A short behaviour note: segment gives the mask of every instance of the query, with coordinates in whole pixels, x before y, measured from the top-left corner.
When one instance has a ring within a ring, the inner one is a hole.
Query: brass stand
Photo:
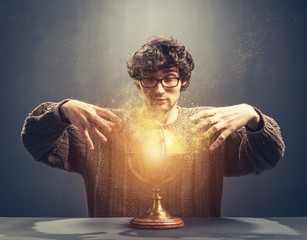
[[[149,229],[165,229],[180,228],[184,227],[184,223],[181,218],[172,217],[162,206],[161,201],[161,196],[159,195],[159,191],[158,187],[154,187],[154,193],[152,197],[153,203],[152,201],[152,206],[142,217],[138,218],[133,218],[130,222],[130,226],[134,228]]]

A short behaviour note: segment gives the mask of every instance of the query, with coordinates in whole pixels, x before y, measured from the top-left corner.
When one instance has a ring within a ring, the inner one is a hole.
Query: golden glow
[[[158,114],[154,114],[149,116],[143,114],[142,110],[137,110],[136,114],[132,120],[133,124],[132,129],[132,138],[130,144],[133,150],[133,152],[150,154],[155,155],[163,153],[182,154],[186,152],[186,144],[184,140],[183,136],[176,136],[162,126],[160,125],[159,118]]]
[[[173,153],[181,154],[185,153],[185,144],[177,139],[175,137],[170,131],[162,129],[157,129],[155,130],[151,130],[143,133],[141,137],[142,140],[140,148],[141,148],[141,152],[145,153],[149,153],[153,155],[158,155],[162,153]]]
[[[184,160],[184,155],[187,151],[187,145],[183,139],[184,138],[174,134],[164,127],[160,125],[156,118],[150,118],[141,114],[136,114],[131,121],[132,126],[131,133],[131,140],[129,143],[131,150],[129,156],[129,164],[134,174],[143,181],[158,184],[168,181],[177,175],[182,168]]]

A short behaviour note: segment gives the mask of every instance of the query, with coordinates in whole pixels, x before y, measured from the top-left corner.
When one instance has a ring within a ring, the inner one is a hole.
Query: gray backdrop
[[[190,49],[196,64],[189,90],[181,95],[180,105],[186,107],[201,105],[223,106],[246,102],[261,109],[265,113],[273,117],[281,127],[286,146],[285,157],[276,168],[261,175],[225,179],[223,206],[223,216],[296,216],[307,215],[306,171],[307,163],[305,155],[306,138],[306,93],[307,23],[306,7],[304,1],[232,0],[183,1],[163,0],[156,1],[136,0],[131,1],[39,0],[0,0],[0,37],[1,121],[0,216],[62,216],[77,217],[86,216],[86,202],[81,176],[48,167],[34,161],[24,149],[20,140],[20,132],[26,115],[43,101],[59,101],[66,98],[73,98],[107,107],[118,107],[129,98],[133,84],[126,71],[126,59],[143,43],[156,35],[170,35],[179,39]]]

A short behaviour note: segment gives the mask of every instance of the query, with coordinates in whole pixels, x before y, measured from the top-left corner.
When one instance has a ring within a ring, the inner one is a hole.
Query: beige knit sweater
[[[127,161],[127,154],[129,150],[128,141],[131,130],[133,119],[124,116],[131,116],[131,112],[120,110],[112,110],[125,119],[121,133],[121,137],[108,136],[109,140],[106,144],[100,143],[98,139],[94,139],[95,150],[88,149],[77,128],[70,124],[63,122],[58,112],[59,103],[48,102],[40,105],[27,117],[22,132],[22,140],[26,149],[36,160],[57,168],[79,173],[84,180],[87,198],[88,213],[89,217],[126,217],[139,216],[151,206],[152,185],[141,181],[133,175]],[[195,108],[179,108],[179,114],[176,121],[163,128],[176,136],[185,136],[188,151],[184,156],[184,167],[178,176],[172,180],[160,186],[164,206],[172,215],[180,217],[216,217],[221,216],[222,193],[224,176],[238,176],[250,174],[258,174],[275,166],[283,156],[285,147],[280,134],[280,129],[274,120],[257,110],[261,117],[262,127],[259,131],[253,132],[244,127],[231,134],[221,146],[213,152],[208,150],[208,143],[195,143],[195,138],[191,131],[191,126],[188,117],[205,108],[204,106]]]

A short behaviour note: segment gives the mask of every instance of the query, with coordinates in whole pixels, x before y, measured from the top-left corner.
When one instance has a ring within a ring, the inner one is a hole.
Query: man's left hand
[[[220,131],[219,135],[215,141],[210,147],[209,150],[214,150],[218,148],[226,139],[229,135],[241,127],[246,126],[253,130],[259,129],[260,117],[253,107],[247,104],[241,104],[232,106],[225,107],[221,107],[204,110],[190,117],[190,120],[195,123],[197,123],[195,127],[191,130],[195,132],[204,129],[209,129],[200,136],[204,139]]]

